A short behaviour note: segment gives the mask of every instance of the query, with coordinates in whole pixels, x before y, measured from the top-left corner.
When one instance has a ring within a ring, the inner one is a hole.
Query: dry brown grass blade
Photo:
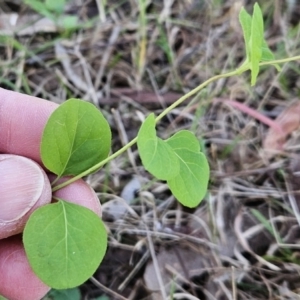
[[[96,279],[93,277],[91,277],[90,280],[98,287],[117,299],[124,300],[128,300],[128,299],[119,294],[112,290],[108,288],[102,284]]]
[[[244,249],[250,253],[262,264],[266,266],[272,270],[276,271],[280,271],[281,269],[275,265],[267,261],[255,253],[254,253],[249,244],[242,231],[242,212],[240,211],[236,217],[234,222],[234,226],[235,232],[238,238],[239,243],[241,244]]]

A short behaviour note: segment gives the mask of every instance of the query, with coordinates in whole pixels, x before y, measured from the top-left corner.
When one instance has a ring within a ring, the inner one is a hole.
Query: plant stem
[[[166,115],[172,110],[175,108],[187,99],[192,96],[196,94],[201,90],[206,87],[210,83],[222,78],[226,78],[232,76],[237,75],[237,71],[236,70],[234,71],[223,74],[214,76],[204,82],[197,87],[192,90],[183,96],[181,97],[171,105],[168,107],[160,114],[156,117],[155,122],[157,123]]]
[[[296,56],[282,59],[275,60],[264,62],[259,63],[259,66],[271,65],[276,64],[280,64],[289,62],[293,61],[300,60],[300,55]]]
[[[156,117],[155,122],[157,123],[172,110],[183,102],[190,97],[195,95],[209,84],[219,79],[233,76],[241,74],[241,70],[239,68],[235,70],[227,73],[214,76],[210,78],[180,98],[167,108],[160,114]],[[137,136],[135,138],[116,152],[97,164],[78,175],[73,177],[70,179],[52,188],[52,193],[68,185],[89,174],[94,172],[104,165],[120,155],[137,142]],[[300,56],[296,56],[288,58],[269,61],[260,63],[259,66],[271,65],[285,63],[297,60],[300,60]],[[249,68],[242,70],[242,73],[249,70]]]
[[[75,176],[68,180],[52,188],[52,192],[54,192],[70,184],[87,175],[94,172],[107,163],[120,155],[137,142],[137,137],[136,137],[116,152],[109,156],[108,157],[92,167],[83,172],[76,176]]]

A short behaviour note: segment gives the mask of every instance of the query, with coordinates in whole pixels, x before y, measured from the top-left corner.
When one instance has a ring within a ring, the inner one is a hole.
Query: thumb
[[[40,206],[44,205],[51,202],[51,186],[47,176],[43,169],[38,164],[32,160],[21,156],[6,154],[1,154],[0,157],[0,239],[22,232],[26,222],[33,211]]]

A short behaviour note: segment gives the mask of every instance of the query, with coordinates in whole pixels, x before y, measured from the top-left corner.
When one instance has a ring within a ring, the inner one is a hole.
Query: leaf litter
[[[164,296],[175,299],[296,299],[300,293],[299,274],[299,241],[300,233],[298,219],[299,195],[299,105],[290,99],[299,99],[299,77],[293,66],[287,65],[276,79],[273,67],[262,71],[255,87],[251,89],[248,75],[217,81],[188,103],[188,107],[178,108],[156,126],[161,139],[166,140],[179,129],[192,129],[201,141],[211,169],[210,192],[200,206],[195,209],[182,208],[170,193],[165,182],[156,181],[142,168],[136,148],[132,149],[131,157],[123,155],[95,174],[88,176],[86,180],[94,187],[105,208],[114,209],[116,201],[118,209],[112,216],[103,212],[103,219],[109,232],[109,247],[103,262],[92,279],[79,288],[83,299],[92,299],[106,295],[111,299],[159,299]],[[74,1],[65,6],[65,13],[78,15],[80,21],[96,20],[94,24],[65,35],[59,29],[47,33],[46,28],[28,26],[28,33],[0,38],[0,86],[34,95],[59,103],[71,97],[84,99],[99,106],[113,130],[112,150],[119,149],[124,138],[120,124],[129,140],[136,135],[141,123],[141,115],[145,116],[152,112],[159,113],[163,107],[208,78],[225,70],[235,68],[244,60],[243,37],[231,21],[238,17],[230,0],[221,5],[206,1],[149,1],[145,4],[146,20],[139,21],[139,7],[132,1],[123,2],[111,1],[102,7],[93,1]],[[276,4],[264,3],[262,9],[269,21],[266,34],[270,47],[284,50],[291,55],[298,52],[299,46],[299,31],[294,24],[296,11],[291,2],[282,8],[277,0]],[[1,5],[1,24],[15,14],[22,20],[33,13],[29,8],[17,1],[4,1]],[[283,131],[282,135],[252,114],[233,105],[230,100],[249,108],[281,127]],[[132,199],[119,200],[122,191],[135,175],[142,184],[132,194]],[[141,36],[138,29],[144,23],[147,41],[145,52],[140,51]],[[111,107],[120,112],[118,122],[111,112]],[[249,12],[255,1],[250,1],[246,8]],[[236,7],[245,5],[244,1],[237,1]]]

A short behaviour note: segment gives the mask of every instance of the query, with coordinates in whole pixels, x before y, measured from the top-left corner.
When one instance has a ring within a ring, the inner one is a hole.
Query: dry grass
[[[112,299],[298,299],[300,293],[299,266],[299,206],[300,202],[299,179],[299,130],[293,131],[282,152],[269,159],[263,151],[262,145],[268,128],[248,115],[217,99],[236,100],[273,119],[299,96],[299,63],[292,63],[284,66],[279,74],[273,67],[263,70],[255,87],[250,87],[248,74],[218,81],[210,85],[186,105],[176,109],[158,125],[159,135],[165,138],[180,129],[191,129],[201,140],[211,166],[211,181],[207,197],[197,209],[189,210],[179,205],[162,182],[155,181],[143,170],[135,147],[115,160],[98,173],[87,178],[105,205],[104,220],[109,231],[109,248],[106,258],[93,279],[81,287],[82,299],[91,299],[106,294]],[[45,23],[32,29],[27,22],[41,17],[32,15],[32,11],[18,1],[3,0],[0,5],[0,30],[4,30],[3,19],[12,17],[12,13],[18,14],[21,29],[28,28],[27,33],[19,29],[12,35],[6,27],[6,36],[0,34],[0,86],[44,98],[59,103],[71,97],[81,98],[93,103],[103,111],[114,131],[113,150],[117,149],[135,136],[142,120],[150,111],[158,113],[180,96],[212,76],[236,68],[244,58],[243,38],[238,23],[238,13],[242,4],[250,9],[255,1],[239,1],[149,0],[105,1],[72,0],[66,7],[67,14],[77,12],[82,23],[92,20],[92,27],[82,27],[69,33],[54,27],[51,32],[45,32]],[[262,2],[266,25],[266,37],[277,58],[299,54],[299,30],[296,7],[288,6],[277,0]],[[130,183],[133,176],[138,179]]]

